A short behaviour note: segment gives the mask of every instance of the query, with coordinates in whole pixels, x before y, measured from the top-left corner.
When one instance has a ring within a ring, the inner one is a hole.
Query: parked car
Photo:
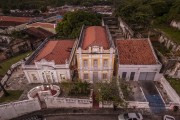
[[[121,114],[118,116],[118,120],[143,120],[143,117],[141,113],[124,113],[126,114]]]
[[[164,115],[163,120],[174,120],[176,119],[172,116],[168,115]]]

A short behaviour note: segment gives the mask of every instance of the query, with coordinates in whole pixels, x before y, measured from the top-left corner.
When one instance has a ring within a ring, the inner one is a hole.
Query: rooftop
[[[17,22],[24,23],[28,22],[34,18],[26,17],[20,17],[6,16],[0,16],[0,21],[6,21]]]
[[[82,43],[82,49],[88,49],[88,47],[95,46],[102,46],[104,50],[105,49],[109,49],[110,47],[109,43],[108,38],[105,27],[99,26],[90,26],[86,28],[84,33],[84,37]]]
[[[45,45],[39,52],[32,62],[34,63],[35,61],[39,61],[43,59],[48,60],[46,61],[50,61],[54,60],[55,64],[65,64],[67,59],[68,61],[71,53],[71,49],[72,49],[75,42],[74,40],[51,40],[49,41],[48,41]]]
[[[48,31],[41,28],[29,27],[31,28],[28,28],[24,30],[26,33],[38,38],[46,38],[54,35],[54,34]]]
[[[55,24],[50,23],[36,22],[37,23],[30,24],[27,26],[35,27],[39,27],[46,28],[55,29]]]
[[[155,55],[153,54],[153,50],[148,40],[149,39],[132,39],[128,40],[117,40],[116,43],[118,51],[119,56],[119,60],[120,64],[133,65],[148,65],[157,64],[157,61]]]

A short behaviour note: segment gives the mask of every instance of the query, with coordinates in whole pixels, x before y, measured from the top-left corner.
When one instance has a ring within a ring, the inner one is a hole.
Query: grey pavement
[[[121,114],[129,112],[141,112],[145,119],[143,120],[161,120],[162,116],[166,114],[167,114],[171,115],[176,116],[177,120],[180,120],[180,113],[179,111],[177,112],[168,111],[160,114],[155,114],[151,112],[149,111],[151,110],[141,109],[118,109],[115,111],[112,109],[85,109],[65,108],[60,108],[58,109],[46,109],[35,112],[25,115],[22,116],[14,119],[12,120],[26,120],[26,118],[29,118],[35,115],[40,115],[44,116],[48,120],[54,120],[58,119],[59,120],[63,119],[66,120],[66,118],[70,120],[74,118],[75,120],[77,119],[81,120],[81,117],[85,119],[82,120],[89,120],[89,117],[93,118],[97,117],[97,120],[102,119],[106,120],[105,118],[114,120],[114,118],[117,118],[118,114]]]

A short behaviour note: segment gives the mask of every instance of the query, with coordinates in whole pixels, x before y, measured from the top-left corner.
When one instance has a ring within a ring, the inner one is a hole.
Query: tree
[[[125,106],[126,104],[124,100],[120,95],[118,87],[118,84],[116,83],[116,79],[112,80],[109,84],[108,82],[104,83],[97,83],[95,89],[97,92],[98,90],[97,94],[96,99],[101,102],[103,103],[104,102],[112,102],[114,106],[119,106],[117,105]]]
[[[40,9],[42,13],[49,11],[48,10],[46,6],[42,6]]]
[[[100,25],[101,21],[101,15],[93,13],[82,11],[77,11],[73,12],[70,12],[64,15],[64,16],[63,20],[59,23],[58,24],[56,28],[56,32],[57,32],[59,38],[77,38],[79,36],[81,29],[83,25],[89,26],[96,25]]]

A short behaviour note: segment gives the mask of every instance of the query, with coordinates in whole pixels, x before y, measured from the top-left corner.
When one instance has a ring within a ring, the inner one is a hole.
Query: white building
[[[77,44],[75,40],[50,40],[47,42],[42,44],[39,49],[36,50],[26,62],[23,66],[23,69],[25,74],[27,78],[29,83],[58,83],[64,80],[70,80],[73,73],[73,69],[72,71],[71,69],[75,63],[74,53],[76,48],[76,44]]]
[[[158,80],[161,78],[162,74],[159,73],[162,66],[160,62],[158,60],[152,47],[151,43],[149,39],[133,39],[129,40],[117,40],[116,42],[118,53],[118,59],[119,63],[118,68],[118,72],[119,78],[126,80],[138,81],[139,80]]]

